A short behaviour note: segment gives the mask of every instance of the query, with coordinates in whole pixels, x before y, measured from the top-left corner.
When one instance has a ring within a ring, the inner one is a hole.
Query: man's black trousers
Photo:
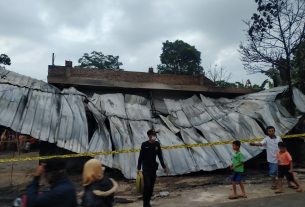
[[[150,201],[153,194],[154,185],[156,180],[156,171],[149,172],[145,172],[144,170],[143,175],[144,183],[143,200],[143,207],[150,206]]]

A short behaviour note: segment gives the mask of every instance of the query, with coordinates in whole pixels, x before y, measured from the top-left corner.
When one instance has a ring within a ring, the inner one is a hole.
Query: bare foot
[[[300,187],[295,191],[298,192],[304,192],[303,188],[301,187]]]
[[[236,195],[230,195],[228,198],[232,200],[234,199],[238,199],[239,197]]]
[[[289,185],[288,188],[294,189],[298,189],[298,187],[293,185]]]
[[[279,189],[274,192],[277,194],[279,194],[284,192],[285,191]]]

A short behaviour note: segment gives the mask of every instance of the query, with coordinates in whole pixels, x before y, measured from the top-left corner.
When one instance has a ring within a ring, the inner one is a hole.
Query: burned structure
[[[141,143],[147,139],[146,131],[153,127],[160,130],[158,138],[162,146],[213,142],[240,139],[250,139],[264,136],[262,127],[273,124],[279,134],[284,134],[295,126],[300,117],[292,117],[281,104],[277,97],[285,92],[286,86],[248,94],[250,89],[223,89],[214,87],[212,83],[203,76],[190,76],[186,77],[164,76],[152,73],[136,73],[120,71],[110,71],[86,69],[75,69],[71,67],[50,66],[48,78],[49,84],[2,69],[0,73],[0,105],[1,109],[0,124],[23,134],[27,134],[44,141],[56,144],[57,146],[76,153],[106,151],[139,148]],[[230,145],[219,145],[210,147],[199,147],[188,149],[164,150],[164,158],[171,175],[183,174],[202,170],[207,171],[228,167],[231,162],[230,158],[232,151]],[[139,153],[126,153],[104,156],[98,156],[106,166],[120,170],[126,178],[134,178],[136,174],[136,164]],[[241,149],[247,160],[259,154],[262,149],[252,148],[243,144]],[[304,113],[305,96],[296,89],[294,100],[299,111]],[[163,175],[160,170],[158,174]]]

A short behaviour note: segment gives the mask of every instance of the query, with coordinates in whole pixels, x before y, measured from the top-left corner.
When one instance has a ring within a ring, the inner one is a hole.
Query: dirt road
[[[169,190],[170,195],[164,198],[160,197],[155,198],[152,202],[152,206],[180,207],[193,206],[191,207],[208,206],[214,206],[218,204],[222,206],[221,204],[227,203],[236,202],[236,200],[232,201],[228,199],[228,197],[231,191],[231,185],[223,184],[222,185],[216,184],[206,185],[194,187],[188,188],[190,187],[179,189],[172,189],[168,188],[163,190]],[[258,182],[252,183],[252,185],[249,181],[246,185],[246,190],[248,195],[248,199],[239,199],[245,201],[255,199],[268,197],[278,197],[278,195],[275,195],[273,190],[270,189],[270,186],[267,180],[259,178]],[[142,207],[142,202],[139,197],[139,199],[132,203],[128,204],[118,204],[117,207]],[[291,189],[286,189],[285,194],[282,195],[291,195],[300,194]],[[158,194],[160,192],[158,190],[154,193]]]
[[[228,179],[229,175],[229,172],[223,171],[216,171],[208,173],[201,172],[190,175],[171,177],[166,177],[158,178],[155,188],[155,197],[152,202],[152,206],[181,207],[190,206],[194,207],[198,206],[221,206],[224,204],[233,202],[227,199],[232,188]],[[37,166],[38,162],[22,162],[13,165],[13,172],[12,169],[12,164],[0,164],[0,207],[11,207],[13,199],[25,191],[26,185],[31,181],[31,174]],[[245,201],[254,199],[258,199],[268,197],[268,198],[276,196],[270,188],[270,180],[265,171],[261,172],[255,171],[251,171],[247,173],[246,182],[246,189],[248,197]],[[113,177],[119,181],[120,186],[119,191],[116,195],[117,207],[141,207],[142,203],[141,196],[135,192],[135,180],[128,181],[119,176],[115,176],[112,171],[108,177]],[[82,191],[81,182],[81,175],[74,173],[69,175],[69,177],[74,183],[78,191]],[[304,169],[299,169],[299,175],[302,183],[305,185],[305,176]],[[295,191],[291,189],[286,189],[285,195],[296,195]],[[160,191],[168,195],[164,197],[160,197]]]
[[[227,203],[223,204],[213,205],[213,207],[246,207],[244,206],[251,207],[263,207],[267,206],[286,207],[300,207],[304,206],[305,202],[305,193],[300,193],[296,194],[292,194],[284,195],[273,197],[267,197],[242,201],[238,201],[233,203]]]

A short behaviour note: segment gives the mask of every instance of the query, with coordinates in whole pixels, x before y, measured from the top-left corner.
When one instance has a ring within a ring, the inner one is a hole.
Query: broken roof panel
[[[236,98],[233,102],[236,100],[260,100],[266,102],[274,102],[278,95],[279,95],[286,91],[288,87],[286,86],[282,86],[280,87],[272,88],[267,90],[263,90],[259,92],[255,93],[253,93],[241,96]]]
[[[95,131],[89,143],[88,151],[91,152],[107,152],[112,151],[112,147],[111,138],[109,133],[105,125],[103,124],[101,125],[99,125],[97,129]],[[113,167],[113,156],[111,155],[107,156],[101,155],[95,157],[99,159],[104,163],[102,164],[111,168]]]
[[[196,170],[196,165],[193,158],[192,153],[189,149],[185,148],[177,148],[179,149],[169,150],[164,150],[163,153],[165,163],[167,166],[169,170],[169,174],[172,175],[176,175],[188,173],[197,171]],[[158,140],[160,141],[161,147],[163,146],[167,146],[180,145],[185,143],[181,140],[181,139],[171,132],[168,128],[161,124],[154,124],[154,128],[160,130],[158,134]],[[157,174],[164,174],[163,172],[161,166]]]
[[[84,104],[84,96],[74,89],[68,89],[61,92],[56,88],[44,82],[20,75],[13,72],[2,69],[0,71],[1,76],[0,83],[0,105],[2,108],[1,112],[0,125],[3,125],[23,134],[27,134],[44,141],[55,143],[59,146],[75,152],[84,152],[88,147],[88,130]]]
[[[167,99],[164,99],[164,101],[169,113],[170,114],[169,119],[176,127],[181,128],[181,127],[186,128],[191,127],[191,124],[183,111],[181,105],[179,101]]]
[[[60,119],[58,123],[57,132],[57,145],[61,147],[69,150],[75,152],[83,152],[87,151],[88,147],[88,130],[87,121],[83,97],[77,95],[71,94],[67,94],[69,95],[63,94],[65,95],[61,95],[61,100]],[[85,123],[81,126],[80,123]]]
[[[30,88],[28,89],[38,90],[43,92],[56,93],[60,93],[60,90],[52,85],[40,80],[34,79],[33,78],[21,75],[12,71],[7,70],[0,67],[0,72],[1,84],[4,84],[15,85],[19,87]]]
[[[192,126],[197,126],[201,124],[205,123],[212,120],[212,118],[202,103],[198,96],[195,95],[191,97],[191,98],[183,100],[180,101],[182,109]]]
[[[117,94],[101,94],[103,95],[98,94],[94,94],[92,98],[91,96],[91,102],[95,104],[97,108],[107,116],[115,116],[123,118],[127,118],[124,103],[124,95],[120,93],[115,93]]]
[[[195,163],[196,165],[196,169],[197,171],[202,170],[207,171],[211,171],[215,169],[222,168],[224,167],[221,160],[219,158],[212,147],[195,147],[190,149],[192,155]],[[191,144],[208,143],[208,141],[198,133],[196,129],[192,128],[181,129],[181,135],[185,144]]]
[[[169,116],[165,117],[161,115],[159,115],[159,116],[166,126],[175,134],[176,134],[181,130],[176,127],[174,125],[169,119]]]
[[[152,120],[151,111],[151,104],[149,100],[141,96],[125,94],[125,104],[126,112],[128,119],[133,120]]]
[[[110,117],[109,119],[110,123],[111,135],[113,143],[113,147],[115,150],[132,149],[133,149],[132,137],[129,128],[129,124],[126,119],[121,119],[117,117]],[[134,178],[136,174],[136,154],[134,153],[124,153],[122,154],[115,154],[114,156],[113,167],[119,169],[123,173],[126,178]]]
[[[299,111],[305,113],[305,96],[299,89],[295,88],[293,88],[293,99],[296,106]]]

